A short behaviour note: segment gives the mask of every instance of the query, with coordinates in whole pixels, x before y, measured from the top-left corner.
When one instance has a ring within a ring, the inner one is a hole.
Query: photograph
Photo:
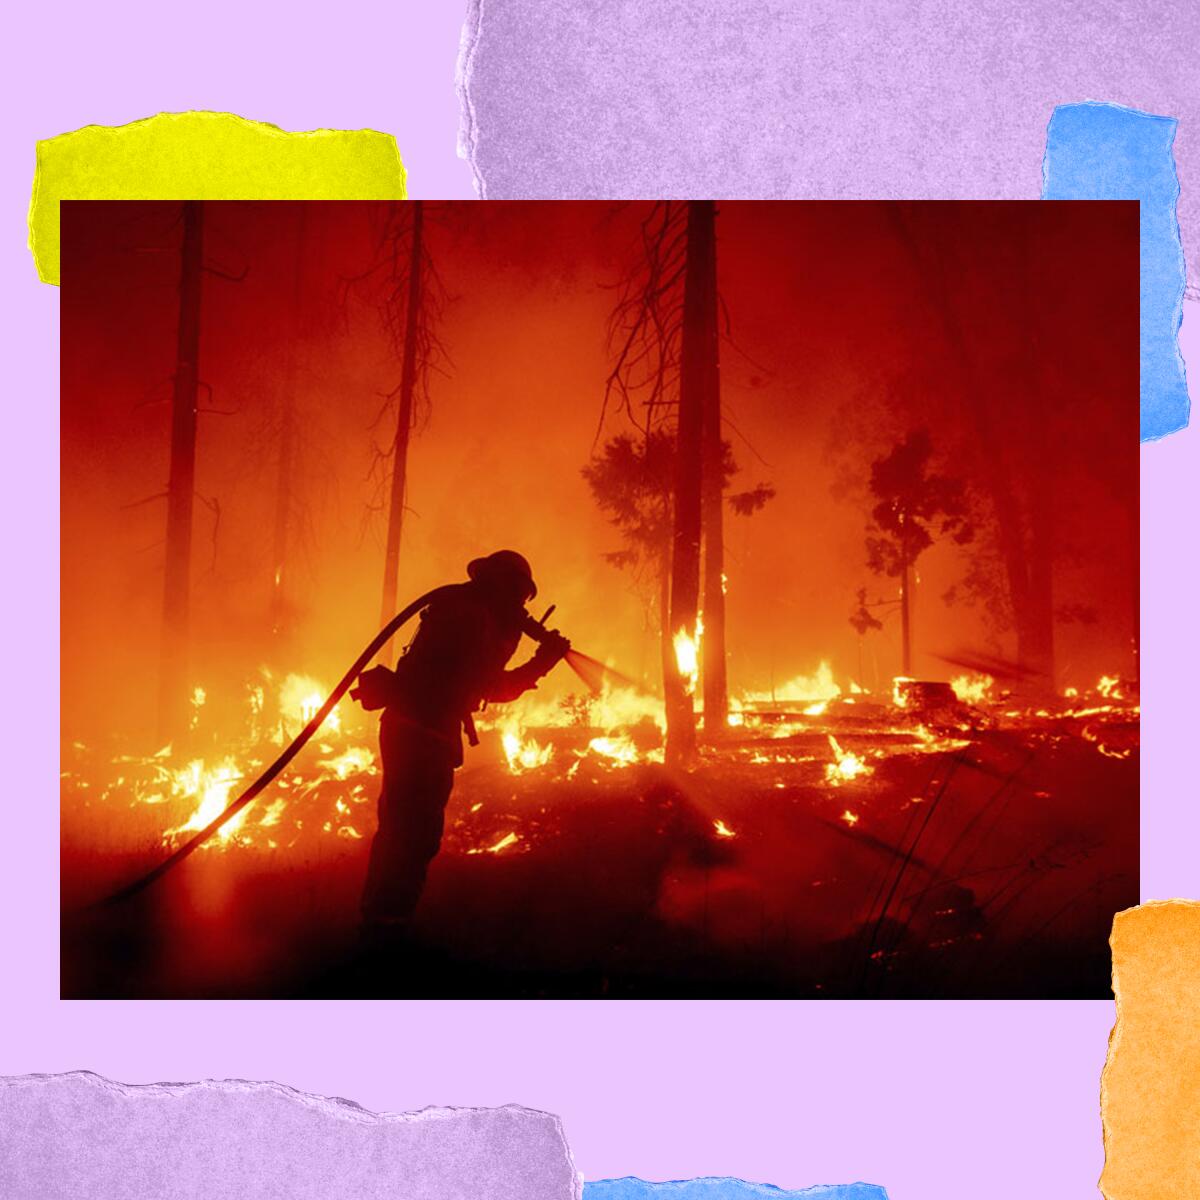
[[[1108,999],[1113,914],[1139,903],[1139,207],[1137,201],[64,201],[61,206],[61,998]]]

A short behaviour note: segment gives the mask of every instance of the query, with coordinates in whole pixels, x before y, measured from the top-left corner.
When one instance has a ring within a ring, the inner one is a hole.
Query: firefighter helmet
[[[533,599],[538,591],[533,579],[531,567],[527,559],[516,551],[505,549],[471,561],[467,567],[468,577],[472,580],[484,581],[493,580],[519,580],[526,586],[526,601]]]

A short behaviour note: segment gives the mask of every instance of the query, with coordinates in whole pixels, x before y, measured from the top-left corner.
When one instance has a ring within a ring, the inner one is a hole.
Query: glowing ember
[[[716,819],[713,823],[713,827],[717,836],[724,838],[733,838],[737,836],[735,831],[730,828],[720,819]]]
[[[1115,700],[1123,699],[1119,677],[1104,675],[1099,679],[1096,690],[1106,699]]]
[[[466,853],[472,855],[487,853],[498,854],[507,848],[519,842],[522,838],[519,834],[510,831],[490,846],[471,848]]]
[[[860,819],[858,815],[847,808],[843,812],[840,819],[849,826],[853,827]]]
[[[908,698],[902,685],[913,682],[912,677],[898,676],[893,679],[892,699],[896,707],[903,708],[907,708]]]
[[[192,710],[189,721],[189,728],[195,729],[199,722],[200,714],[200,710],[204,705],[207,698],[205,690],[201,687],[197,686],[193,690],[190,700]]]

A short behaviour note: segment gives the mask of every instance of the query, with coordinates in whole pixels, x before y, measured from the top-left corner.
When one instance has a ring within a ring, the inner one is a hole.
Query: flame
[[[952,678],[951,687],[959,700],[967,704],[979,705],[990,699],[990,692],[994,684],[994,680],[990,675],[975,673],[969,673]]]
[[[171,790],[174,795],[197,801],[197,806],[187,821],[163,834],[165,843],[186,832],[202,830],[224,811],[230,800],[233,787],[244,777],[232,758],[227,758],[213,768],[206,768],[202,759],[192,760],[183,768],[172,773]],[[228,841],[245,821],[247,809],[243,809],[221,827],[216,836],[222,841]]]
[[[313,719],[324,703],[328,693],[321,683],[306,675],[289,674],[280,689],[279,696],[280,715],[285,725],[305,725]],[[337,731],[341,730],[341,718],[336,706],[326,718],[323,724],[325,730]]]
[[[628,736],[603,736],[592,738],[588,744],[588,750],[622,765],[626,765],[637,761],[639,757],[638,748]]]
[[[946,753],[970,744],[971,731],[927,728],[865,699],[850,716],[840,708],[863,691],[855,682],[843,696],[824,661],[813,675],[793,678],[780,692],[802,699],[766,710],[750,706],[751,695],[733,705],[727,720],[740,734],[712,756],[748,770],[769,772],[764,785],[786,790],[813,785],[851,788],[844,798],[857,800],[861,781],[875,772],[878,760],[899,756]],[[64,788],[78,789],[80,803],[147,806],[144,819],[170,844],[209,825],[276,753],[265,740],[287,740],[318,710],[328,692],[315,677],[297,673],[280,677],[264,669],[241,691],[243,726],[224,758],[189,755],[169,743],[151,754],[115,756],[110,773],[98,778],[78,769],[63,771]],[[638,688],[609,685],[600,696],[573,695],[560,699],[538,691],[480,715],[479,727],[493,729],[504,754],[498,766],[515,776],[540,771],[567,786],[594,786],[598,775],[662,760],[661,735],[665,725],[662,699]],[[357,722],[333,713],[317,743],[254,804],[239,812],[207,845],[218,852],[234,847],[289,851],[304,839],[336,837],[349,844],[370,836],[372,826],[358,806],[369,804],[380,769],[373,738],[359,737]],[[1052,736],[1080,736],[1108,760],[1134,759],[1137,740],[1125,731],[1141,710],[1118,674],[1110,674],[1065,701],[993,710],[996,723],[1054,721]],[[520,843],[523,850],[545,834],[545,823],[533,815],[527,825],[513,818],[511,830],[486,826],[457,852],[502,854]],[[950,683],[959,698],[995,700],[999,684],[985,674],[968,673]],[[199,685],[191,691],[192,714],[226,711]],[[721,820],[710,818],[714,838],[745,836]],[[701,624],[689,640],[692,670],[699,665]],[[860,821],[860,810],[845,809],[839,819],[851,827]],[[894,699],[904,708],[903,677],[894,681]],[[835,735],[854,737],[859,752],[844,749]],[[812,748],[814,730],[823,735],[829,750]],[[74,750],[94,757],[97,749],[75,744]],[[528,794],[536,795],[541,785],[533,777]],[[874,733],[887,734],[879,742],[864,742]]]
[[[673,641],[677,667],[683,679],[686,692],[691,695],[694,691],[698,680],[700,644],[703,632],[703,620],[698,616],[693,637],[686,629],[680,629],[675,633]]]
[[[901,685],[913,682],[912,677],[898,676],[893,678],[893,682],[892,697],[894,705],[899,708],[906,708],[908,700]]]
[[[825,770],[826,781],[835,786],[872,773],[873,769],[860,756],[842,749],[836,738],[831,734],[826,736],[836,761],[826,765]]]
[[[364,746],[351,746],[338,755],[320,760],[320,766],[330,775],[344,781],[354,774],[375,774],[374,755],[370,749]]]
[[[599,696],[570,696],[563,700],[550,700],[531,692],[508,704],[493,717],[490,711],[477,717],[478,728],[499,730],[504,756],[510,771],[516,775],[556,762],[553,744],[542,745],[530,732],[539,729],[575,728],[590,731],[588,738],[579,740],[582,748],[571,750],[576,757],[566,768],[568,778],[578,773],[579,760],[589,757],[601,760],[609,767],[625,767],[639,761],[661,761],[661,752],[651,747],[666,729],[662,700],[634,688],[606,686]]]
[[[767,692],[750,692],[745,699],[757,702],[810,702],[831,700],[841,695],[841,689],[834,679],[831,667],[827,661],[822,660],[812,676],[798,675],[779,687]]]
[[[545,766],[553,758],[553,745],[542,746],[532,738],[526,738],[518,717],[511,717],[502,729],[501,739],[503,749],[510,771],[517,774]]]

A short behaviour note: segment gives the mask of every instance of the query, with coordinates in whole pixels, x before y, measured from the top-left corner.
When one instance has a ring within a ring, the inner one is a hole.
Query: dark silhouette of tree
[[[630,572],[636,586],[657,608],[656,624],[660,632],[670,628],[671,551],[673,534],[673,482],[675,475],[676,439],[671,431],[659,428],[640,438],[628,434],[614,435],[582,470],[597,504],[622,535],[626,546],[605,556],[612,565]],[[724,496],[733,514],[748,517],[763,507],[776,494],[768,484],[760,484],[748,491]],[[725,491],[739,470],[728,441],[722,443],[721,484]],[[663,683],[677,670],[670,638],[661,638]]]
[[[692,681],[679,666],[682,650],[701,650],[706,736],[717,737],[724,729],[728,703],[726,673],[723,528],[724,512],[723,440],[719,377],[720,307],[716,268],[716,204],[710,201],[657,202],[641,223],[640,259],[625,280],[610,322],[610,339],[615,361],[606,386],[600,426],[612,407],[623,413],[645,438],[663,426],[673,431],[675,444],[672,473],[670,579],[667,591],[670,619],[664,627],[664,692],[666,704],[668,760],[685,765],[694,754],[697,736]],[[745,493],[743,503],[753,505],[755,493]],[[770,498],[765,484],[760,501]],[[703,640],[699,635],[703,608]]]
[[[395,614],[399,584],[399,563],[404,516],[407,508],[408,456],[412,434],[430,413],[429,377],[448,357],[437,333],[446,297],[428,246],[425,201],[384,202],[376,207],[376,253],[374,263],[347,283],[367,285],[375,299],[381,324],[400,369],[398,383],[383,396],[384,402],[375,424],[391,420],[392,435],[386,449],[377,450],[373,471],[379,481],[381,496],[375,509],[387,512],[380,617],[386,622]]]
[[[173,377],[169,478],[166,491],[167,509],[158,707],[159,737],[171,741],[185,736],[189,726],[189,657],[192,543],[195,479],[198,402],[201,387],[212,393],[199,376],[202,280],[204,272],[238,283],[246,277],[247,269],[235,276],[207,262],[204,256],[204,201],[184,201],[181,205],[180,279],[175,371]],[[220,507],[216,498],[204,498],[219,522]]]
[[[935,536],[950,536],[961,546],[974,538],[964,481],[930,472],[929,466],[933,451],[929,431],[920,429],[911,431],[901,443],[871,465],[870,492],[876,500],[866,541],[867,565],[875,573],[899,579],[902,635],[902,675],[911,675],[911,572],[921,554],[933,544]]]
[[[1024,228],[1005,227],[1010,259],[1004,277],[983,279],[976,274],[972,258],[973,239],[986,234],[975,213],[898,202],[888,207],[892,226],[918,277],[920,287],[939,323],[955,372],[949,383],[974,434],[979,482],[995,516],[996,560],[1003,574],[990,578],[985,565],[975,580],[981,596],[996,613],[1006,606],[1016,633],[1018,662],[1027,686],[1046,691],[1055,689],[1054,567],[1059,548],[1055,517],[1059,443],[1070,426],[1068,390],[1052,379],[1055,355],[1046,344],[1052,312],[1044,312],[1039,288],[1032,283],[1039,250],[1035,239],[1046,220],[1031,213]],[[963,314],[983,293],[1004,289],[1017,292],[1022,298],[1006,344],[1021,347],[998,358],[992,344],[973,332]],[[1008,606],[996,603],[995,586],[1002,579]],[[1020,454],[1004,453],[1006,440],[1022,447]]]
[[[297,207],[292,290],[283,385],[279,415],[277,479],[272,548],[272,587],[270,607],[270,624],[272,633],[277,639],[284,635],[289,611],[288,598],[288,578],[293,527],[296,519],[295,481],[297,472],[297,444],[299,436],[296,401],[299,349],[304,321],[304,269],[307,241],[308,204],[301,202]]]
[[[170,468],[167,496],[167,521],[159,708],[160,736],[171,739],[187,728],[186,699],[190,605],[190,569],[194,494],[201,298],[202,294],[203,216],[202,201],[185,201],[182,206],[183,229],[180,256],[179,314],[172,408]]]

